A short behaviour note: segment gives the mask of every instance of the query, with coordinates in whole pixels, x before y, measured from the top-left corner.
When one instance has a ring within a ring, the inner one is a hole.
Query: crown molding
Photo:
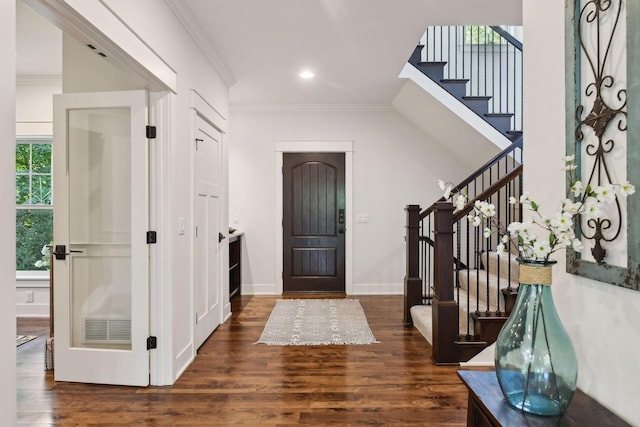
[[[386,112],[395,111],[391,104],[254,104],[248,105],[230,105],[230,111],[232,112]]]
[[[62,85],[62,75],[29,75],[24,74],[20,75],[16,75],[16,85]]]
[[[205,35],[200,25],[189,8],[184,2],[173,0],[166,0],[168,5],[198,47],[229,88],[237,82],[224,63],[219,55],[211,43]]]

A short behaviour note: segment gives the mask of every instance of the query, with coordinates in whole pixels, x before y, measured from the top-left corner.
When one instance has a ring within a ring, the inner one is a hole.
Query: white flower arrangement
[[[512,196],[509,200],[509,204],[514,205],[519,203],[533,212],[532,218],[522,222],[512,222],[505,227],[497,220],[495,204],[484,201],[475,201],[472,211],[467,216],[474,228],[484,224],[483,237],[488,238],[496,231],[501,240],[496,249],[499,255],[507,254],[507,248],[510,241],[516,244],[521,258],[531,260],[548,261],[551,254],[564,248],[570,248],[579,253],[584,249],[581,240],[576,238],[574,230],[575,218],[583,214],[587,219],[598,218],[602,213],[602,207],[615,202],[617,196],[624,197],[635,193],[635,187],[627,181],[622,184],[608,184],[592,188],[588,184],[585,189],[582,182],[575,177],[575,155],[564,157],[569,184],[569,193],[573,193],[573,201],[568,193],[552,217],[541,212],[540,205],[525,191],[518,200]],[[467,196],[461,193],[455,194],[455,187],[449,182],[439,180],[438,184],[444,192],[444,199],[449,200],[452,196],[456,211],[462,210],[467,202]],[[541,230],[544,236],[538,234]]]

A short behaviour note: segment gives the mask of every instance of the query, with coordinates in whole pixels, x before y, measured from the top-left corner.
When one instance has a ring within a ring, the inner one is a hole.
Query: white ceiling
[[[521,24],[521,1],[511,0],[298,0],[173,0],[188,6],[199,27],[190,30],[201,32],[215,50],[235,80],[230,96],[232,105],[281,104],[390,104],[403,83],[397,77],[427,26],[439,24]],[[303,81],[296,75],[304,68],[312,69],[317,77],[310,81]]]
[[[222,74],[230,73],[232,82],[230,100],[232,105],[351,104],[390,104],[403,85],[397,76],[417,43],[421,34],[428,25],[445,24],[521,24],[521,0],[394,0],[168,0],[174,8],[190,15],[189,30],[196,40],[207,40],[200,46],[210,50],[207,57],[219,59],[217,66],[224,69]],[[61,75],[61,32],[19,1],[17,12],[17,74],[22,75]],[[312,69],[317,76],[309,81],[301,80],[297,74],[304,68]]]

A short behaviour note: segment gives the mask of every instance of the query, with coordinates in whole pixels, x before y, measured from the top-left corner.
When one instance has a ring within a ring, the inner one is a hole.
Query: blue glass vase
[[[510,405],[525,412],[547,416],[559,415],[566,410],[575,392],[577,380],[577,359],[572,343],[557,314],[551,291],[551,270],[556,261],[533,261],[518,259],[520,266],[520,283],[514,309],[498,336],[495,349],[495,365],[498,381],[505,397]]]

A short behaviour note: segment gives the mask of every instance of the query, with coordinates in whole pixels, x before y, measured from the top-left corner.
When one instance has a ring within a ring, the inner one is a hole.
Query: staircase
[[[429,27],[400,75],[412,80],[475,129],[502,151],[455,187],[453,194],[465,194],[469,202],[457,212],[450,201],[440,199],[424,210],[418,205],[407,205],[406,248],[407,265],[405,278],[404,318],[405,324],[414,324],[433,346],[432,356],[438,364],[455,364],[467,361],[495,341],[514,304],[517,295],[518,267],[515,261],[516,248],[510,248],[508,255],[497,257],[495,250],[499,242],[497,236],[483,236],[483,227],[473,227],[467,217],[476,201],[488,201],[496,205],[496,219],[503,224],[522,219],[518,206],[508,203],[511,197],[519,198],[522,187],[522,44],[504,27],[473,26]],[[465,151],[472,155],[474,151],[487,152],[469,146]]]
[[[459,283],[454,293],[454,299],[459,307],[458,316],[458,335],[468,342],[476,341],[488,345],[495,341],[502,325],[512,310],[517,293],[515,288],[518,281],[518,265],[514,256],[508,257],[500,257],[494,252],[485,252],[481,254],[482,268],[474,269],[464,269],[456,273]],[[432,304],[421,304],[410,307],[410,313],[414,325],[430,343],[433,343],[433,333]]]
[[[503,224],[522,220],[518,205],[509,204],[510,197],[520,198],[522,186],[522,139],[520,138],[455,187],[454,194],[462,193],[468,195],[468,202],[460,211],[455,211],[452,202],[441,199],[422,211],[419,205],[406,206],[407,220],[406,232],[407,268],[404,282],[405,288],[404,320],[406,324],[414,324],[433,346],[433,357],[438,364],[455,364],[467,361],[495,341],[515,302],[518,270],[515,260],[515,248],[509,248],[508,254],[499,257],[494,253],[499,241],[495,235],[484,237],[482,227],[473,227],[467,216],[476,201],[488,201],[496,205],[496,219]]]
[[[409,59],[410,64],[438,85],[464,106],[480,117],[510,141],[515,141],[522,137],[522,43],[500,26],[449,26],[447,27],[429,27]]]

